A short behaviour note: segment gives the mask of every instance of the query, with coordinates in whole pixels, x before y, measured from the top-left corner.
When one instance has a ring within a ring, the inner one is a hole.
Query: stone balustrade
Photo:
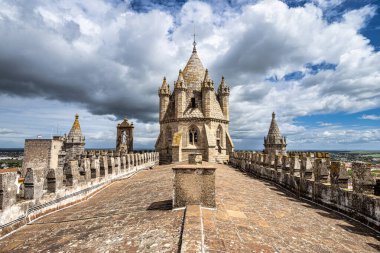
[[[159,158],[157,152],[138,154],[119,154],[122,156],[117,156],[115,152],[96,151],[87,151],[82,156],[77,159],[64,162],[60,159],[59,164],[62,165],[55,169],[47,168],[27,168],[24,183],[19,186],[17,172],[10,172],[0,173],[0,237],[4,234],[15,229],[14,224],[25,223],[30,217],[31,209],[34,213],[38,209],[40,214],[45,213],[50,209],[68,203],[73,199],[77,202],[78,196],[85,197],[89,194],[98,190],[114,180],[130,175],[140,170],[152,167],[158,164]],[[22,187],[22,191],[18,190]]]
[[[305,153],[299,152],[290,152],[286,155],[278,155],[270,157],[268,155],[257,152],[235,152],[230,155],[230,164],[234,167],[238,168],[249,174],[273,181],[277,184],[290,190],[298,196],[329,207],[349,215],[363,222],[376,228],[380,228],[380,202],[379,191],[374,189],[380,189],[380,179],[376,180],[371,174],[371,165],[367,163],[357,162],[352,162],[352,176],[349,176],[344,163],[337,161],[331,161],[329,153],[319,152],[309,152]]]

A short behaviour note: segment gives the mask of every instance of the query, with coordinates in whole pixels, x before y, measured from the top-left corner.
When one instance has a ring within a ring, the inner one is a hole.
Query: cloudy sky
[[[38,134],[47,138],[70,131],[75,113],[79,113],[81,125],[89,148],[110,148],[115,146],[116,123],[126,116],[135,123],[135,147],[140,148],[153,148],[159,130],[157,90],[164,76],[173,84],[180,68],[184,67],[192,51],[192,34],[195,26],[198,54],[217,84],[223,74],[231,88],[231,115],[230,132],[237,149],[262,149],[263,137],[268,129],[272,111],[276,112],[281,131],[288,138],[288,149],[380,149],[380,2],[376,0],[277,0],[249,1],[241,0],[181,1],[147,0],[143,1],[101,0],[83,1],[0,0],[0,147],[23,147],[25,138],[35,138]]]

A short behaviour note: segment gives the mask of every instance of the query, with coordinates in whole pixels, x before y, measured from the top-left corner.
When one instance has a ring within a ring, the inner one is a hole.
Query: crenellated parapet
[[[18,172],[10,172],[0,173],[0,237],[16,228],[15,224],[21,225],[31,219],[56,209],[61,206],[76,202],[92,194],[112,182],[129,176],[141,170],[148,169],[158,164],[159,160],[159,156],[157,152],[128,154],[105,151],[100,152],[94,151],[85,151],[76,159],[72,158],[63,162],[58,162],[59,166],[51,168],[39,167],[26,168],[25,178],[20,185]]]
[[[371,173],[371,165],[367,163],[357,162],[352,162],[352,176],[349,175],[348,170],[343,162],[337,161],[331,161],[329,153],[319,152],[288,152],[286,155],[280,154],[273,156],[259,152],[233,152],[230,156],[230,164],[234,167],[238,168],[249,174],[272,181],[291,191],[298,196],[329,207],[349,215],[366,223],[376,228],[380,228],[380,195],[375,189],[380,187],[380,180],[376,180]]]

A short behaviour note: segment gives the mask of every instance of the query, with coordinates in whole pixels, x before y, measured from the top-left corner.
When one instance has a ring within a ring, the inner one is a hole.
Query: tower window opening
[[[198,139],[198,134],[196,130],[195,129],[191,129],[189,132],[189,143],[193,145],[196,143],[197,143]]]
[[[195,98],[193,98],[195,97],[191,98],[191,107],[194,108],[196,107]]]

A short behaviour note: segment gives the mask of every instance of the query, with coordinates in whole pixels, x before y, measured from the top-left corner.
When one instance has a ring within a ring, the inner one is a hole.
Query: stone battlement
[[[25,178],[19,181],[20,175],[16,172],[12,172],[0,173],[0,237],[5,234],[30,221],[44,214],[76,202],[81,201],[110,183],[121,178],[127,177],[141,170],[153,167],[158,164],[159,159],[158,152],[125,154],[120,155],[115,152],[96,152],[88,151],[74,159],[63,162],[58,162],[58,166],[47,167],[42,167],[40,161],[38,162],[39,166],[33,167],[29,167],[25,169]],[[51,147],[50,143],[45,140],[47,148]],[[60,160],[57,157],[53,158],[49,157],[50,160]],[[51,163],[45,162],[46,166]]]
[[[380,228],[380,199],[378,191],[380,180],[376,180],[371,173],[371,165],[363,162],[352,162],[352,176],[349,175],[344,163],[337,161],[331,161],[328,153],[315,152],[317,153],[290,152],[286,155],[279,155],[271,156],[266,154],[254,152],[235,152],[230,155],[230,163],[233,167],[238,168],[245,172],[274,182],[295,193],[298,197],[307,199],[346,214],[371,226],[378,229]]]

